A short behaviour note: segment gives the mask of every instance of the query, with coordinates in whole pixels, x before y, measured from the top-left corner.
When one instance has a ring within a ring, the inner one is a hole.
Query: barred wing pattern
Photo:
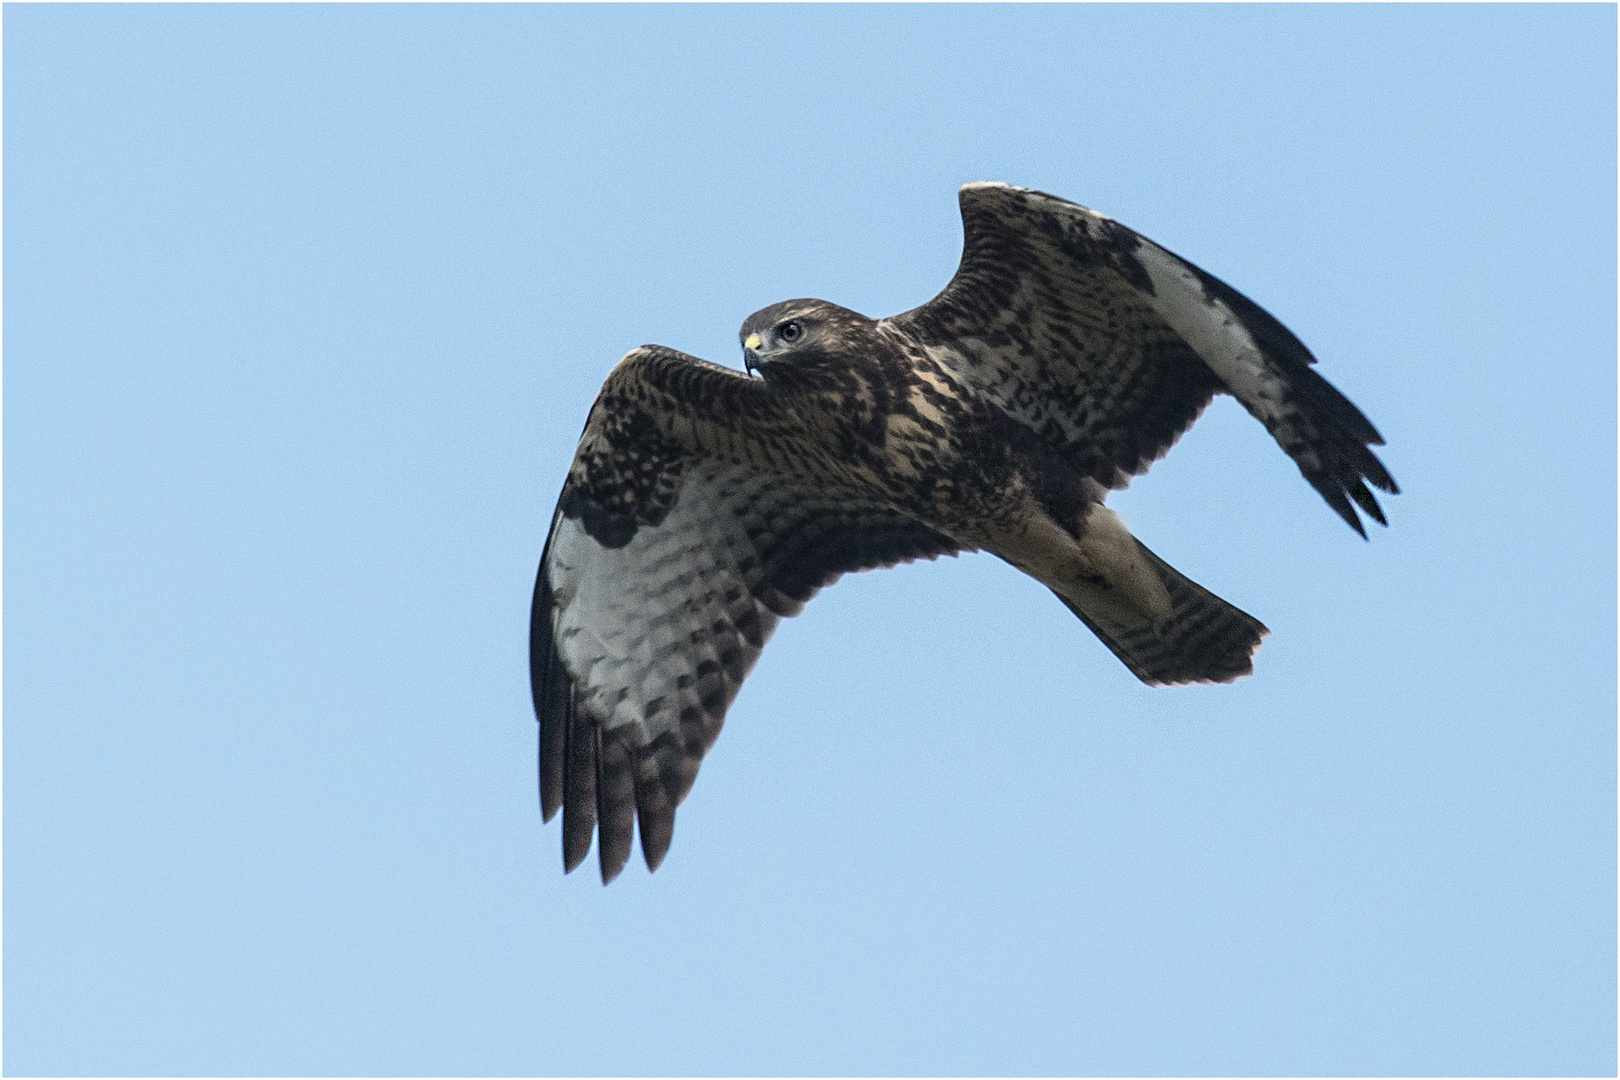
[[[631,854],[633,822],[638,823],[645,860],[656,869],[671,842],[675,808],[689,792],[703,756],[717,739],[725,713],[780,618],[795,615],[818,590],[844,573],[957,552],[953,540],[827,481],[766,463],[814,459],[773,441],[769,413],[741,397],[760,388],[739,374],[664,349],[642,349],[620,364],[598,398],[558,506],[537,579],[531,625],[531,678],[540,728],[540,785],[543,817],[563,809],[564,863],[570,871],[586,857],[595,831],[603,881],[615,878]]]
[[[1231,393],[1263,424],[1333,509],[1362,536],[1366,534],[1352,503],[1382,525],[1386,520],[1367,483],[1394,494],[1398,486],[1368,447],[1384,442],[1362,412],[1310,367],[1316,360],[1293,334],[1251,301],[1217,279],[1103,215],[1044,193],[998,184],[969,184],[960,193],[965,249],[959,271],[938,298],[887,322],[916,340],[953,375],[1062,448],[1078,468],[1106,486],[1120,487],[1162,457],[1218,391]]]

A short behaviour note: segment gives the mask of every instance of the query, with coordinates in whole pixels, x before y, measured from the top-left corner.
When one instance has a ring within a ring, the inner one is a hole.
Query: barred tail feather
[[[1183,576],[1136,540],[1136,544],[1166,588],[1172,606],[1168,617],[1131,619],[1115,605],[1085,603],[1056,594],[1145,684],[1172,685],[1200,682],[1229,682],[1252,673],[1252,656],[1269,631],[1262,623]]]

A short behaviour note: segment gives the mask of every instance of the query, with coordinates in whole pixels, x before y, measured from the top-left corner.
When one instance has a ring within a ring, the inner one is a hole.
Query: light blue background
[[[1074,8],[7,7],[4,14],[5,1068],[20,1073],[1610,1073],[1616,1070],[1616,16],[1614,7]],[[538,821],[525,643],[532,576],[557,491],[596,387],[628,347],[655,341],[735,365],[741,319],[777,299],[817,295],[878,316],[923,303],[947,281],[960,254],[954,188],[976,178],[1034,185],[1105,211],[1228,280],[1290,325],[1389,439],[1391,528],[1357,540],[1237,404],[1223,398],[1168,459],[1113,502],[1160,555],[1272,627],[1253,678],[1231,687],[1147,690],[1040,586],[986,555],[845,579],[781,629],[732,711],[655,877],[636,860],[614,886],[561,872],[559,827]]]

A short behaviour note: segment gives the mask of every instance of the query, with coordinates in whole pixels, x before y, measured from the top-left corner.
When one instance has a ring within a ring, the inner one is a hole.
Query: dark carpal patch
[[[660,524],[675,504],[686,465],[685,451],[667,436],[648,413],[636,407],[616,414],[611,408],[602,411],[613,419],[588,436],[590,446],[583,445],[558,504],[565,517],[581,521],[589,535],[611,550],[627,545],[640,527]]]
[[[606,548],[617,549],[627,545],[633,538],[639,525],[635,513],[614,513],[573,485],[565,485],[559,500],[559,510],[565,518],[580,520],[587,533]]]

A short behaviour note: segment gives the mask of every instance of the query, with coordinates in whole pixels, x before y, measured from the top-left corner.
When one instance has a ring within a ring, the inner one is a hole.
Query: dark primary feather
[[[1365,481],[1391,494],[1399,494],[1399,486],[1368,446],[1384,444],[1384,439],[1360,410],[1310,366],[1317,361],[1303,343],[1282,324],[1241,293],[1188,262],[1173,255],[1197,276],[1208,295],[1224,303],[1246,328],[1268,361],[1285,373],[1298,396],[1299,414],[1289,423],[1267,423],[1268,428],[1300,466],[1303,475],[1341,517],[1365,538],[1366,530],[1350,505],[1351,500],[1382,526],[1388,523],[1377,501],[1366,486]],[[1303,449],[1313,450],[1322,464],[1313,468],[1301,460]]]
[[[573,696],[571,678],[553,647],[551,618],[552,610],[550,591],[544,572],[537,574],[531,611],[530,650],[531,691],[536,714],[540,721],[539,786],[543,820],[549,822],[563,803],[564,758],[568,726],[572,718]],[[545,565],[547,553],[542,553],[541,566]]]

